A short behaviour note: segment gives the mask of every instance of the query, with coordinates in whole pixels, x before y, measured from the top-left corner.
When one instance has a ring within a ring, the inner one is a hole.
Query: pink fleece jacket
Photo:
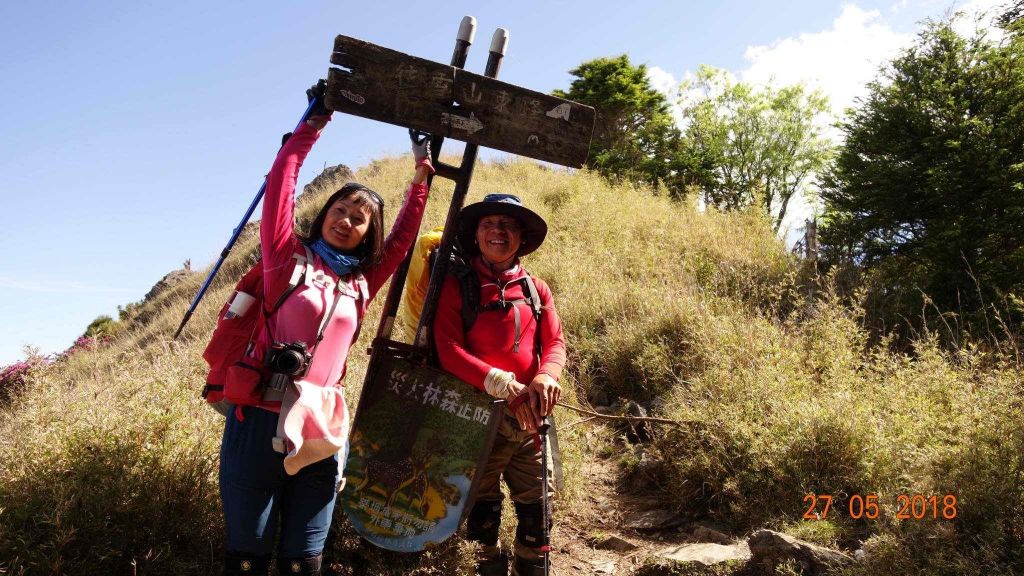
[[[340,298],[306,374],[286,394],[280,407],[272,403],[259,407],[282,413],[278,435],[287,438],[286,470],[292,474],[305,465],[331,455],[344,445],[348,427],[348,414],[340,387],[360,318],[357,312],[359,288],[351,275],[341,278],[342,291],[334,290],[339,277],[314,253],[313,273],[287,298],[270,318],[258,340],[258,347],[265,351],[273,341],[288,343],[302,341],[312,348],[323,316],[330,309],[335,297]],[[267,178],[260,231],[266,295],[273,294],[273,287],[286,284],[295,267],[294,253],[304,254],[304,248],[294,234],[294,194],[298,172],[306,156],[320,134],[304,123],[282,147]],[[367,304],[397,268],[416,238],[427,197],[427,186],[414,184],[410,187],[392,230],[385,241],[382,260],[374,267],[363,270],[368,290]]]

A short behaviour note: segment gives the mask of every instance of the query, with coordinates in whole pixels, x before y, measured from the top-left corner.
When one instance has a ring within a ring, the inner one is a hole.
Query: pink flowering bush
[[[0,368],[0,403],[6,403],[17,393],[24,388],[32,370],[37,367],[47,365],[51,362],[50,358],[43,356],[32,356],[26,360],[13,363],[13,364]]]
[[[4,389],[8,388],[24,386],[26,376],[33,366],[26,361],[20,361],[0,369],[0,389]]]
[[[58,355],[59,358],[66,358],[81,351],[90,351],[94,350],[99,346],[107,344],[112,340],[111,336],[105,334],[101,334],[97,336],[81,336],[66,350]]]

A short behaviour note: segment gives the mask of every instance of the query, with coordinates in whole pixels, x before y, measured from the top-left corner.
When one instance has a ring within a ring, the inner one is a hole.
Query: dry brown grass
[[[827,295],[804,304],[796,263],[758,215],[704,213],[630,185],[613,185],[590,173],[546,169],[525,161],[478,165],[469,202],[491,191],[515,192],[552,224],[546,245],[524,264],[552,285],[568,338],[570,361],[564,381],[569,401],[626,398],[640,401],[659,415],[693,422],[687,427],[658,429],[652,444],[622,452],[624,470],[658,488],[666,505],[693,516],[711,515],[741,531],[760,525],[785,526],[820,541],[850,547],[864,539],[873,559],[852,572],[867,575],[896,566],[900,573],[1008,573],[1019,566],[1024,538],[1024,449],[1022,369],[1017,363],[969,346],[950,354],[925,336],[912,355],[892,354],[884,345],[870,346],[858,314]],[[205,370],[200,356],[218,310],[257,249],[254,230],[246,232],[178,343],[168,340],[204,275],[195,274],[128,312],[113,343],[96,351],[80,353],[39,372],[13,405],[0,411],[0,574],[126,574],[132,562],[145,574],[207,574],[218,568],[222,529],[215,477],[221,420],[197,398]],[[470,549],[455,543],[426,558],[396,562],[375,552],[361,552],[341,519],[331,548],[335,557],[386,572],[423,574],[465,572]],[[852,521],[843,513],[816,527],[798,525],[805,492],[878,494],[884,517],[874,522]],[[958,494],[961,516],[956,522],[894,520],[897,493]],[[358,172],[355,179],[383,193],[392,220],[409,174],[409,158],[379,160]],[[579,473],[581,461],[596,456],[577,425],[562,436],[568,485],[560,506],[586,505],[587,479]],[[347,395],[354,404],[366,366],[365,348],[375,331],[381,302],[375,303],[350,360]],[[453,188],[449,183],[437,180],[423,228],[441,224]],[[339,182],[321,182],[302,197],[296,219],[305,223]]]

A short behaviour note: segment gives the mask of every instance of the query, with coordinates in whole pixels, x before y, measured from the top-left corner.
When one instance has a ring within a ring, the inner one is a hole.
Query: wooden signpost
[[[484,76],[462,70],[474,34],[475,20],[467,16],[461,24],[451,65],[443,65],[345,36],[337,36],[331,62],[345,68],[330,68],[325,103],[329,109],[431,133],[432,160],[438,176],[454,180],[455,186],[413,346],[390,340],[412,251],[391,280],[351,432],[351,454],[346,464],[341,506],[362,536],[380,547],[398,551],[419,551],[453,535],[468,510],[505,405],[476,388],[426,364],[430,349],[431,327],[455,239],[458,216],[468,193],[479,145],[577,168],[585,163],[596,117],[593,108],[495,80],[508,41],[507,31],[499,28],[494,35]],[[445,137],[467,142],[459,167],[438,161]]]
[[[326,105],[333,110],[381,121],[570,167],[581,167],[586,160],[594,124],[595,112],[591,107],[503,82],[454,67],[415,57],[346,36],[337,36],[331,62],[346,69],[332,68],[329,72]]]

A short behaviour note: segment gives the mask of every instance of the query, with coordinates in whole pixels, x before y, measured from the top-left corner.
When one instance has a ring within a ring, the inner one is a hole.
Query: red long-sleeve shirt
[[[533,278],[543,307],[540,325],[535,321],[531,307],[525,303],[517,303],[521,320],[519,352],[514,352],[515,328],[514,312],[510,309],[481,311],[467,334],[463,329],[461,288],[457,279],[449,275],[443,285],[433,329],[436,346],[442,368],[462,380],[483,390],[486,377],[492,368],[515,373],[517,382],[529,384],[538,373],[544,373],[558,381],[566,359],[565,344],[560,320],[555,308],[550,288],[541,279]],[[526,274],[518,264],[495,277],[478,256],[470,261],[481,282],[480,307],[499,300],[499,284],[506,285],[505,300],[525,299],[523,282],[508,285]],[[535,352],[536,332],[540,329],[539,361]]]

